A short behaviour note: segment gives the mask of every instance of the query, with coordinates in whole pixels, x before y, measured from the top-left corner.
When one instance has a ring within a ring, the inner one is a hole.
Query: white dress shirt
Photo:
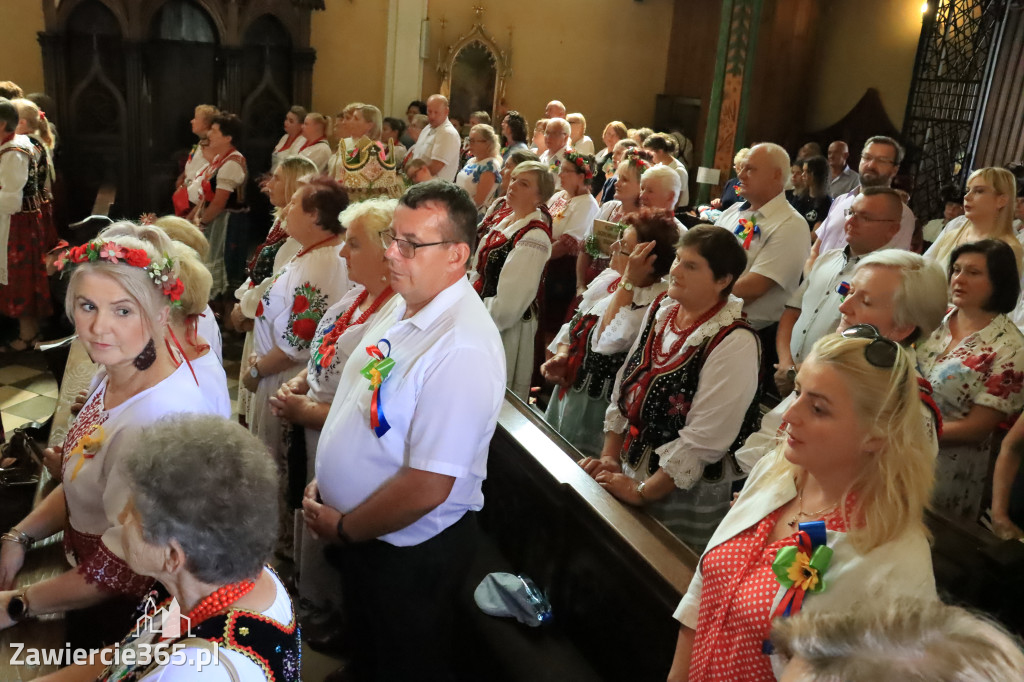
[[[752,211],[747,203],[736,203],[729,207],[714,224],[735,233],[741,219],[754,217],[760,233],[754,236],[747,251],[747,265],[743,274],[756,273],[773,280],[776,284],[759,298],[744,305],[744,311],[754,329],[762,329],[776,322],[780,319],[786,303],[799,286],[803,266],[810,252],[810,235],[806,221],[788,202],[782,191],[756,211]]]
[[[847,248],[834,250],[820,256],[798,290],[786,305],[801,311],[792,331],[790,349],[795,365],[802,363],[817,340],[826,335],[835,332],[840,320],[839,307],[844,298],[836,291],[842,282],[851,280],[854,270],[861,257],[850,256]]]
[[[417,545],[435,536],[459,520],[468,510],[479,510],[483,504],[481,485],[487,473],[487,454],[504,395],[505,373],[500,336],[478,295],[466,278],[460,278],[408,319],[403,299],[390,316],[379,316],[363,335],[366,346],[385,338],[391,345],[390,356],[396,363],[380,389],[380,401],[390,429],[378,439],[370,424],[371,392],[368,381],[360,373],[371,357],[357,351],[347,361],[320,439],[316,460],[316,476],[323,503],[347,513],[362,504],[369,496],[406,467],[455,477],[455,484],[444,502],[410,525],[379,538],[395,546]]]
[[[417,142],[410,150],[414,158],[419,158],[428,163],[435,161],[444,162],[444,166],[435,176],[453,183],[459,170],[459,163],[461,148],[461,137],[450,121],[446,120],[441,126],[436,127],[429,125],[422,131]]]

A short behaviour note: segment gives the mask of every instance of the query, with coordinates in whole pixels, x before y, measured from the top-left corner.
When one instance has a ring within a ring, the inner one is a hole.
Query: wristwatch
[[[258,361],[249,369],[249,374],[252,379],[260,379],[261,375],[258,368]]]
[[[14,622],[20,622],[29,616],[29,607],[25,592],[24,591],[11,597],[7,607],[7,616]]]
[[[630,282],[624,281],[620,281],[619,288],[624,289],[627,291],[632,292],[634,289],[634,285]]]

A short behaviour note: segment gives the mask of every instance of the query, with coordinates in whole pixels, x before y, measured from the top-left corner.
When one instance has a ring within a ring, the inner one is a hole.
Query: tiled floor
[[[15,353],[0,356],[0,414],[5,432],[8,436],[19,426],[34,421],[44,421],[52,415],[58,396],[58,390],[56,382],[38,353]]]

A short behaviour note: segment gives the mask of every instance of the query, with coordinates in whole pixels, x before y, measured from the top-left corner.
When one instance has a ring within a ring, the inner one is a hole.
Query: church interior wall
[[[37,33],[44,30],[44,17],[42,3],[38,1],[18,1],[5,3],[3,14],[6,25],[15,29],[8,30],[0,44],[0,80],[11,80],[20,85],[26,93],[42,92],[44,88],[44,78],[41,51],[37,38]]]
[[[336,114],[347,103],[357,101],[380,105],[384,98],[387,45],[388,3],[384,0],[328,0],[325,11],[312,13],[310,45],[316,52],[312,83],[312,109],[330,116]]]

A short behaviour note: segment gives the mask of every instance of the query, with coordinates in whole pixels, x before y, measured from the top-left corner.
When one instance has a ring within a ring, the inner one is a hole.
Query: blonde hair
[[[844,502],[841,512],[849,519],[851,542],[859,552],[866,553],[916,528],[927,535],[923,520],[924,509],[929,503],[934,480],[934,459],[928,447],[927,421],[922,418],[916,369],[906,350],[896,343],[896,359],[892,369],[875,367],[866,359],[866,349],[872,339],[846,338],[839,334],[830,334],[819,339],[813,347],[809,360],[828,365],[840,374],[852,399],[865,440],[876,439],[881,445],[855,479],[849,482],[848,491],[856,493],[856,508],[851,515]],[[781,446],[772,453],[772,468],[787,477],[800,472],[799,468],[785,460]]]
[[[733,162],[734,166],[739,166],[745,163],[748,158],[750,154],[750,148],[744,147],[736,152],[733,158]]]
[[[314,123],[320,126],[322,135],[326,135],[327,131],[327,119],[324,115],[314,112],[306,114],[305,120],[310,120]]]
[[[278,165],[284,185],[284,196],[290,199],[299,188],[304,180],[319,174],[316,164],[306,157],[297,155],[286,158]],[[275,219],[283,217],[283,207],[274,207],[274,213]]]
[[[174,215],[165,215],[153,221],[153,225],[163,230],[171,240],[182,243],[197,253],[201,260],[205,260],[209,252],[209,242],[204,233],[188,220]]]
[[[365,230],[371,234],[378,234],[386,230],[390,227],[395,210],[397,206],[398,200],[384,197],[378,197],[351,204],[339,214],[339,220],[345,228],[359,221]]]
[[[1013,217],[1015,208],[1016,186],[1016,177],[1007,169],[996,167],[986,167],[974,171],[968,178],[968,183],[972,180],[979,178],[984,182],[992,187],[997,194],[1007,197],[1008,201],[1005,206],[999,209],[995,221],[995,229],[989,238],[1005,241],[1009,244],[1011,240],[1016,241],[1015,233],[1013,229]]]
[[[555,186],[553,174],[549,170],[548,166],[538,161],[524,161],[516,166],[511,175],[513,179],[524,173],[534,173],[537,178],[537,186],[540,202],[545,204],[551,197],[554,193]]]
[[[918,601],[904,598],[881,604],[871,602],[849,611],[804,611],[791,618],[776,619],[771,639],[781,654],[806,660],[808,674],[803,677],[804,682],[872,682],[876,680],[927,680],[931,682],[1001,682],[1024,679],[1024,659],[1019,642],[994,622],[958,607],[945,605],[938,601]]]
[[[216,106],[207,104],[202,104],[195,107],[194,112],[197,117],[202,117],[206,122],[208,126],[212,123],[213,119],[220,115],[220,111]]]
[[[174,242],[171,246],[171,255],[177,264],[180,278],[184,286],[184,292],[180,298],[181,307],[171,309],[172,318],[176,321],[182,323],[204,312],[208,303],[213,281],[212,275],[202,261],[197,252],[182,242]]]
[[[499,156],[500,146],[500,140],[492,127],[488,124],[477,124],[471,128],[470,135],[477,133],[483,136],[487,142],[490,156],[493,157]]]
[[[69,283],[65,299],[65,307],[73,323],[74,302],[84,273],[101,274],[110,278],[123,288],[138,306],[145,325],[156,344],[162,344],[166,326],[159,323],[159,318],[170,306],[170,301],[150,277],[148,268],[135,267],[122,262],[95,261],[75,265]],[[162,229],[152,226],[141,226],[126,221],[113,224],[99,234],[98,239],[115,243],[125,248],[144,250],[152,262],[160,262],[171,254],[172,242]],[[172,267],[173,276],[180,276],[176,261]]]
[[[371,125],[370,129],[365,135],[372,140],[379,140],[381,136],[382,120],[382,114],[379,108],[373,105],[367,104],[360,104],[353,112],[353,114],[358,113],[362,116],[363,121]]]
[[[53,147],[53,140],[50,127],[46,120],[40,116],[40,110],[39,106],[30,100],[18,98],[11,102],[17,109],[19,118],[25,120],[30,129],[30,132],[36,135],[48,149]]]

